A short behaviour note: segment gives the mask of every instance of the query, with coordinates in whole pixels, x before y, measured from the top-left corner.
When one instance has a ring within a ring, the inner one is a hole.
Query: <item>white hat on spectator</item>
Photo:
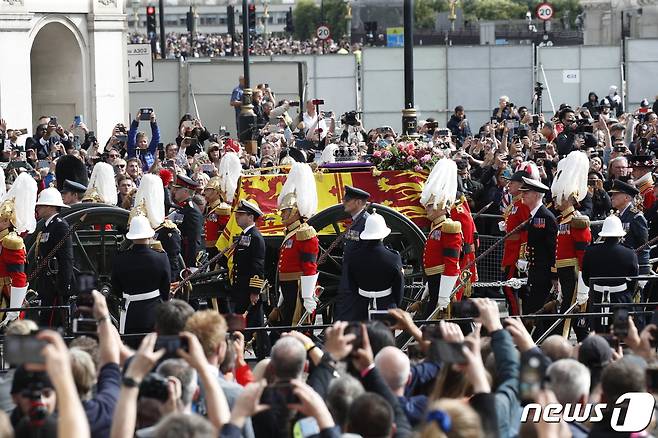
[[[82,199],[83,202],[91,202],[104,203],[116,206],[118,198],[114,169],[109,163],[99,162],[94,167],[85,194]]]
[[[363,240],[380,240],[385,238],[391,233],[391,229],[387,225],[385,219],[379,214],[374,211],[368,217],[365,224],[364,231],[360,233],[360,238]]]
[[[572,151],[566,157],[559,161],[555,178],[551,186],[551,193],[555,201],[556,205],[560,205],[566,200],[573,196],[574,199],[579,202],[583,200],[588,193],[587,186],[589,166],[589,160],[584,152],[576,151]]]
[[[435,208],[441,209],[451,207],[455,202],[457,190],[457,166],[454,160],[447,158],[442,158],[434,166],[424,185],[421,195],[420,202],[426,207],[430,205]]]
[[[130,222],[129,230],[125,237],[131,240],[146,239],[151,238],[155,235],[155,231],[150,225],[148,218],[142,215],[134,216]]]
[[[69,208],[69,206],[63,203],[62,197],[60,192],[54,187],[49,188],[45,189],[40,193],[37,201],[35,205],[38,206],[51,206],[56,207]]]
[[[626,235],[626,231],[624,230],[623,226],[619,217],[615,215],[610,215],[604,220],[601,232],[599,233],[599,237],[622,237]]]

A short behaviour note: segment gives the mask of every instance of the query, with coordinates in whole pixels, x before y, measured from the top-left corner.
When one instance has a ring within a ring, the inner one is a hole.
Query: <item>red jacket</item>
[[[647,211],[652,207],[656,200],[654,193],[654,183],[652,178],[648,178],[648,179],[644,181],[637,185],[637,188],[640,192],[643,198],[643,211]]]
[[[451,220],[442,216],[434,221],[426,242],[423,257],[424,273],[428,276],[443,274],[450,276],[456,276],[460,274],[459,259],[462,246],[462,241],[461,226],[459,222]]]
[[[314,228],[305,223],[301,224],[297,222],[288,227],[286,235],[280,249],[278,268],[279,276],[279,281],[293,281],[297,280],[302,276],[308,276],[317,274],[317,259],[319,251],[319,241]]]
[[[523,230],[508,237],[504,243],[504,251],[502,263],[502,267],[514,266],[519,258],[520,251],[523,244],[527,243],[527,231]],[[505,220],[506,232],[509,232],[530,217],[530,210],[526,205],[522,203],[521,196],[514,197],[513,201],[503,214]]]
[[[214,248],[217,241],[227,224],[230,218],[231,208],[226,204],[221,203],[221,201],[217,201],[214,206],[208,206],[204,219],[204,227],[206,246],[208,248]]]
[[[561,220],[558,229],[556,252],[556,268],[568,267],[573,266],[582,267],[583,256],[586,248],[591,242],[592,238],[589,223],[589,219],[585,216],[575,215],[572,207],[568,212],[563,212]]]
[[[476,258],[476,250],[479,245],[478,233],[468,203],[463,196],[452,208],[450,214],[451,219],[458,221],[461,225],[463,243],[459,263],[462,270]],[[471,281],[477,281],[477,267],[473,263],[469,269],[472,274]]]
[[[0,282],[1,286],[25,287],[27,284],[27,277],[25,273],[26,253],[22,238],[14,232],[9,232],[5,230],[0,233],[1,244],[0,249]]]

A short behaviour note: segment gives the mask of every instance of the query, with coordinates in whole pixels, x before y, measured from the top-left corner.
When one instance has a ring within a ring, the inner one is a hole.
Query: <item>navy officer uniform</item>
[[[180,232],[181,244],[181,251],[186,267],[196,267],[197,261],[197,255],[203,246],[202,235],[204,218],[201,213],[195,206],[190,196],[175,206],[177,211],[171,215],[171,218],[178,228]],[[172,187],[186,189],[193,192],[198,188],[199,184],[195,181],[183,175],[177,175]]]
[[[361,243],[353,252],[349,270],[350,282],[356,286],[358,295],[353,313],[355,320],[367,320],[371,299],[374,308],[378,310],[400,307],[403,295],[405,282],[401,257],[398,252],[384,246],[383,239],[392,231],[386,225],[384,218],[375,212],[367,217],[365,229],[360,235]]]
[[[356,307],[359,301],[358,289],[355,283],[354,278],[350,273],[350,264],[356,253],[363,243],[360,238],[360,234],[364,229],[369,214],[365,208],[352,217],[352,224],[344,234],[344,245],[341,275],[335,307],[334,314],[334,320],[353,321],[359,319]],[[352,199],[356,199],[367,200],[370,196],[369,192],[350,186],[345,186],[345,191],[343,197],[345,201]]]
[[[41,302],[41,306],[49,306],[62,305],[68,302],[73,275],[73,257],[72,240],[69,231],[69,224],[57,214],[45,219],[44,228],[36,235],[36,246],[35,250],[36,266],[44,259],[48,258],[46,266],[36,278],[36,290]],[[42,191],[36,205],[54,206],[60,209],[69,207],[63,204],[61,196],[54,187]],[[44,310],[40,312],[39,326],[61,326],[64,320],[62,313]],[[63,244],[52,255],[51,253],[62,240]]]
[[[165,252],[153,249],[149,244],[141,243],[136,243],[129,249],[113,259],[113,264],[111,280],[113,292],[122,298],[122,302],[120,318],[120,333],[124,334],[135,333],[145,333],[153,331],[155,323],[155,312],[160,302],[169,300],[170,294],[170,272],[169,263]],[[145,216],[135,216],[131,221],[129,231],[125,237],[132,240],[148,239],[154,236],[154,232]]]
[[[151,246],[157,250],[162,249],[167,256],[169,262],[171,282],[179,281],[179,275],[183,268],[180,263],[181,247],[181,234],[176,225],[170,219],[166,219],[163,223],[155,229],[155,238],[159,243],[159,245]]]
[[[622,223],[623,228],[626,233],[622,240],[624,245],[634,250],[645,244],[648,240],[649,233],[646,219],[642,212],[635,207],[632,200],[618,215]],[[609,192],[613,197],[615,193],[624,193],[634,198],[640,193],[638,189],[631,184],[620,180],[615,179]],[[646,275],[650,273],[650,265],[649,260],[650,254],[650,250],[648,247],[637,253],[640,275]]]
[[[78,201],[68,206],[81,203],[81,200],[84,194],[87,190],[86,186],[78,182],[67,179],[64,182],[61,192],[62,194],[67,193],[74,193],[78,195]]]
[[[604,239],[587,247],[583,257],[582,275],[584,283],[590,286],[588,306],[588,312],[607,312],[609,308],[592,306],[593,303],[631,303],[633,294],[632,281],[626,281],[625,277],[638,275],[639,269],[637,256],[634,250],[621,244],[619,240],[627,234],[618,216],[609,216],[604,222],[599,237]],[[611,321],[607,316],[600,318],[594,318],[591,325],[592,329],[598,333],[607,332]],[[615,280],[597,280],[590,285],[590,279],[598,277],[620,277]]]
[[[535,210],[530,211],[530,219],[527,225],[528,237],[526,247],[526,258],[528,265],[528,289],[523,298],[523,313],[527,314],[534,313],[541,309],[548,299],[552,286],[553,273],[552,269],[555,265],[557,233],[558,229],[555,217],[542,202]],[[540,182],[523,176],[524,184],[520,190],[525,191],[532,191],[545,194],[549,192],[549,188]]]

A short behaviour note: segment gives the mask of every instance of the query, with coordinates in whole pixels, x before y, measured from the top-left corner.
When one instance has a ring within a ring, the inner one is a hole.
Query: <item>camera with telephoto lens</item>
[[[168,384],[166,379],[162,376],[156,373],[151,372],[144,378],[139,387],[139,398],[152,398],[162,402],[166,402],[169,396],[168,391]]]
[[[355,126],[358,124],[357,113],[356,111],[351,111],[344,113],[341,117],[341,124],[351,126]]]

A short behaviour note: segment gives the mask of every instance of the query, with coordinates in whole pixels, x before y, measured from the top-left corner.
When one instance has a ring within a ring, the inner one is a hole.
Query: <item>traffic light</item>
[[[235,13],[234,6],[230,5],[228,6],[227,7],[227,23],[228,33],[233,36],[235,35]]]
[[[146,11],[146,20],[147,34],[152,35],[156,34],[156,24],[155,7],[153,6],[147,6]]]
[[[186,23],[188,32],[192,34],[195,33],[196,28],[195,15],[191,6],[190,9],[186,14]]]
[[[256,27],[256,8],[255,4],[249,4],[248,7],[248,26],[250,31],[255,31]]]
[[[286,22],[285,31],[289,33],[294,33],[294,26],[292,8],[290,8],[286,13]]]

